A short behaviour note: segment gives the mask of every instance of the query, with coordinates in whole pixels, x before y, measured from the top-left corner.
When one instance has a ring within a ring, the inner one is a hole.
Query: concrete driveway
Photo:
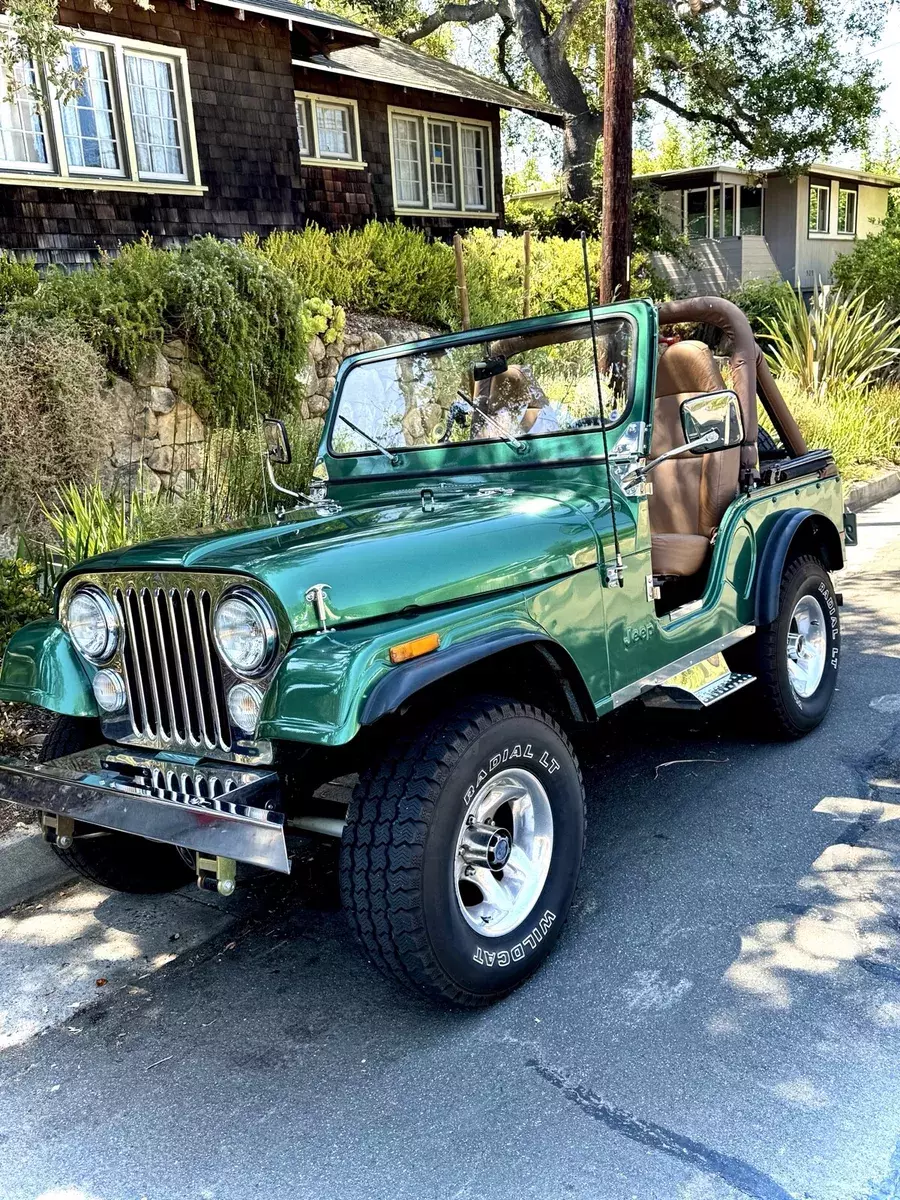
[[[274,880],[239,893],[225,910],[188,891],[153,908],[79,884],[14,911],[0,922],[0,1011],[13,1035],[0,1059],[0,1197],[5,1200],[228,1200],[291,1197],[318,1200],[569,1200],[899,1200],[900,1191],[900,497],[860,516],[864,544],[843,580],[844,661],[837,701],[824,727],[798,745],[766,745],[725,704],[702,720],[632,708],[602,725],[581,751],[589,787],[590,842],[575,910],[557,953],[533,981],[497,1008],[474,1015],[431,1008],[385,982],[360,956],[337,905],[333,852],[324,846],[290,883]]]

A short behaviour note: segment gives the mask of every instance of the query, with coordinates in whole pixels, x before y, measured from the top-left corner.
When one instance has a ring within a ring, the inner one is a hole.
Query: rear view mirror
[[[734,391],[724,390],[695,396],[684,401],[680,408],[682,426],[687,444],[693,454],[702,454],[737,447],[743,442],[744,433],[739,401]]]
[[[265,439],[268,460],[273,463],[290,464],[292,459],[289,437],[284,422],[275,418],[265,418],[263,422],[263,431]]]

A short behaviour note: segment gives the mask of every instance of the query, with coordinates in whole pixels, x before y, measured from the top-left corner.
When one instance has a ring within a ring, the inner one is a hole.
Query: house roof
[[[688,181],[697,175],[722,174],[742,176],[748,179],[761,176],[790,174],[785,168],[763,165],[752,171],[726,163],[716,163],[701,166],[638,174],[634,178],[652,182],[676,184],[679,180]],[[798,174],[822,175],[866,183],[874,186],[888,188],[900,187],[900,177],[849,167],[817,162],[797,170]]]
[[[435,58],[396,39],[381,35],[375,45],[358,45],[332,51],[327,55],[315,55],[307,59],[295,59],[294,65],[340,75],[391,83],[400,86],[473,100],[500,107],[524,111],[555,124],[562,124],[562,114],[553,106],[526,93],[498,83],[444,60]]]
[[[379,39],[379,35],[345,18],[294,3],[290,0],[229,0],[210,0],[213,3],[236,10],[276,17],[337,32],[363,41],[377,43]]]

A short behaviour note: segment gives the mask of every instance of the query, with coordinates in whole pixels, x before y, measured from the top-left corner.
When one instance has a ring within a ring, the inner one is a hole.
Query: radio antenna
[[[594,315],[593,299],[586,232],[580,234],[591,338],[596,388],[603,440],[605,473],[610,507],[611,522],[615,555],[615,566],[605,565],[606,582],[608,587],[622,587],[624,568],[617,527],[614,495],[607,437],[605,409],[602,388],[597,337]]]

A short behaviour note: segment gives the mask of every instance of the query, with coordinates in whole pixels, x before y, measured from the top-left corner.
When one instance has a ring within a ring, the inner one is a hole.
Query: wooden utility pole
[[[603,155],[601,304],[626,299],[630,294],[629,271],[631,236],[632,139],[634,89],[634,0],[606,0]]]
[[[470,315],[468,291],[466,277],[462,238],[460,234],[456,233],[453,240],[456,266],[457,290],[457,296],[460,312],[462,329],[467,331],[470,327]]]
[[[528,319],[531,315],[531,246],[532,233],[531,229],[525,229],[523,243],[524,255],[523,302],[523,317]]]

